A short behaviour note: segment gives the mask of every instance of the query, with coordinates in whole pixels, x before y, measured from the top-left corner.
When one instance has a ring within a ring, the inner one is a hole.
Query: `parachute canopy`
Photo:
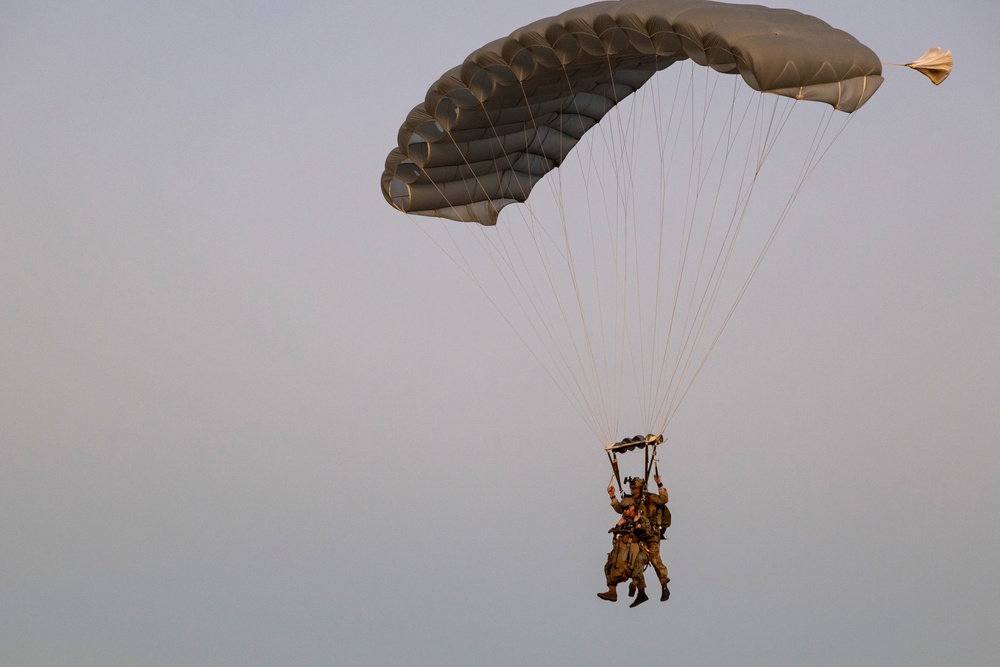
[[[530,24],[471,53],[461,65],[448,71],[428,90],[424,101],[410,112],[398,133],[398,146],[390,152],[381,181],[384,197],[401,212],[493,225],[504,205],[525,201],[535,184],[549,171],[559,166],[585,133],[613,107],[641,87],[658,71],[686,59],[723,73],[739,74],[753,90],[804,100],[823,102],[847,113],[859,109],[882,84],[880,60],[873,51],[848,34],[817,18],[791,10],[697,0],[623,0],[592,3]]]

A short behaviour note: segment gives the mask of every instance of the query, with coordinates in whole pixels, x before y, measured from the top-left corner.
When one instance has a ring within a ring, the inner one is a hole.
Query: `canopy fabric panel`
[[[753,90],[825,103],[849,114],[862,106],[882,83],[880,59],[873,51],[848,34],[815,17],[790,10],[698,0],[625,0],[592,3],[530,24],[471,53],[463,63],[442,75],[407,117],[398,134],[398,146],[389,153],[381,181],[384,198],[402,212],[494,225],[500,210],[508,204],[525,201],[535,184],[549,171],[559,166],[588,130],[598,123],[612,108],[648,81],[657,71],[686,59],[724,73],[739,74]]]

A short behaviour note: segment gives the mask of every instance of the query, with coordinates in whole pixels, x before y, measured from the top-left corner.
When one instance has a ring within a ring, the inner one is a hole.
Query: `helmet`
[[[643,488],[645,485],[645,480],[642,478],[636,477],[626,478],[626,482],[633,487]]]

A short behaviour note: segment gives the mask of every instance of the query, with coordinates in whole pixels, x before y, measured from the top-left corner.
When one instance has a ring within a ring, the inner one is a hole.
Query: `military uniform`
[[[648,561],[653,567],[656,572],[662,589],[661,600],[666,600],[669,596],[668,582],[670,581],[667,568],[661,559],[660,546],[661,534],[656,525],[642,542],[645,550],[648,554]],[[653,522],[659,513],[660,506],[665,505],[668,501],[668,491],[660,484],[659,491],[656,495],[650,493],[646,494],[645,501],[639,504],[638,510],[640,515]],[[611,504],[616,513],[622,514],[624,508],[621,502],[612,496]],[[625,500],[635,499],[635,495]]]
[[[611,601],[617,600],[616,585],[631,578],[630,591],[634,588],[638,592],[638,596],[632,607],[648,599],[644,591],[645,587],[644,570],[648,562],[648,554],[643,545],[652,533],[652,527],[647,517],[640,515],[627,517],[608,531],[613,534],[611,550],[604,568],[608,590],[597,595],[603,599]]]

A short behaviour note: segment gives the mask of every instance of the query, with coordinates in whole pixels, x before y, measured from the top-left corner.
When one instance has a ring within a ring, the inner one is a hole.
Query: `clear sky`
[[[373,2],[4,2],[0,8],[0,624],[0,663],[7,665],[605,665],[626,659],[675,665],[989,665],[1000,652],[1000,186],[1000,93],[994,69],[1000,5],[986,0],[953,3],[792,0],[785,4],[850,31],[887,61],[906,62],[936,44],[954,51],[957,70],[939,89],[914,72],[898,68],[842,136],[801,197],[728,330],[670,427],[662,459],[675,522],[665,547],[673,598],[631,609],[597,600],[613,514],[606,501],[607,461],[599,445],[482,295],[379,191],[379,177],[401,121],[435,78],[481,44],[570,6],[556,0]]]

